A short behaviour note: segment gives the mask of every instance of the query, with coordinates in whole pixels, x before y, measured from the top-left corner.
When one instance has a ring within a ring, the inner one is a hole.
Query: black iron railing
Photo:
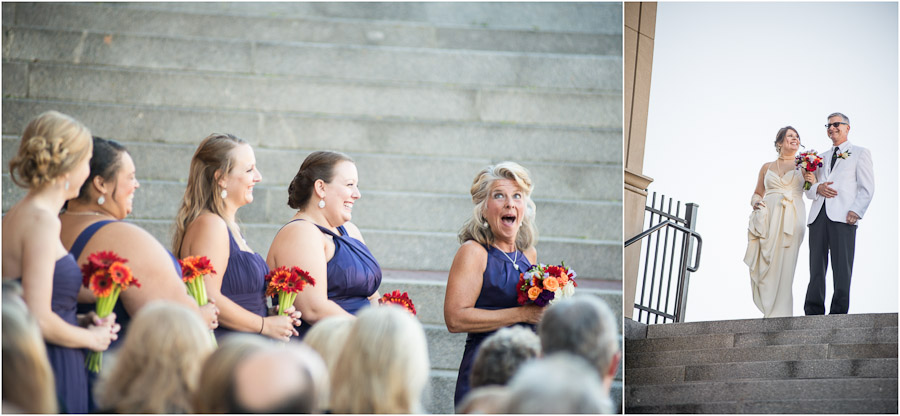
[[[635,313],[636,321],[651,324],[674,322],[683,322],[685,314],[690,273],[698,271],[702,246],[702,238],[695,230],[697,218],[698,205],[693,203],[684,204],[684,217],[681,217],[682,203],[676,200],[673,214],[673,200],[662,195],[657,206],[657,197],[654,191],[650,204],[644,209],[650,213],[646,230],[625,242],[625,248],[645,238],[647,243],[642,246],[642,277],[636,290]],[[694,252],[696,240],[696,255]],[[674,292],[674,302],[671,300]]]

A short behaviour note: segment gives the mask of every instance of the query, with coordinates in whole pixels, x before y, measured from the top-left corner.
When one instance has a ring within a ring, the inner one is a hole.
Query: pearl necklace
[[[514,258],[510,258],[506,252],[502,250],[495,246],[498,250],[499,251],[513,264],[514,268],[518,271],[519,270],[519,266],[517,263],[518,251],[516,248],[515,255],[515,260],[512,259]]]

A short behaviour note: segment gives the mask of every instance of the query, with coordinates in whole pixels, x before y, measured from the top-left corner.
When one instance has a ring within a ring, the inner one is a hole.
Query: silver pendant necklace
[[[514,268],[518,271],[519,267],[517,263],[518,251],[517,249],[515,252],[515,260],[512,259],[514,258],[510,258],[506,252],[501,249],[497,248],[509,261],[513,264]]]

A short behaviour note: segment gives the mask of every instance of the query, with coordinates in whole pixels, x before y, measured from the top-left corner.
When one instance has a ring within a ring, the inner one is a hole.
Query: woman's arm
[[[304,290],[298,293],[294,305],[301,313],[304,320],[314,323],[326,317],[340,315],[353,316],[327,297],[328,282],[327,277],[327,266],[326,245],[323,235],[315,225],[307,221],[297,221],[285,226],[276,236],[269,250],[267,262],[270,268],[285,266],[291,267],[295,266],[309,273],[315,279],[316,284],[312,286],[306,286]]]
[[[757,184],[751,199],[751,205],[754,210],[758,208],[757,204],[761,201],[765,194],[764,178],[769,165],[769,163],[764,163],[759,171]]]
[[[459,249],[454,259],[449,273],[444,305],[444,316],[449,331],[454,333],[461,332],[485,332],[494,330],[521,322],[535,323],[539,321],[543,308],[532,305],[494,310],[490,310],[475,308],[475,304],[481,291],[484,272],[487,260],[487,251],[474,241],[467,241]]]
[[[112,340],[116,338],[112,330],[112,320],[101,326],[89,325],[86,329],[68,323],[52,311],[52,300],[53,278],[57,251],[53,248],[60,247],[59,234],[60,228],[58,219],[54,217],[37,219],[29,229],[29,235],[23,243],[22,274],[23,296],[30,312],[36,319],[45,340],[50,343],[70,348],[88,348],[95,351],[105,351]]]

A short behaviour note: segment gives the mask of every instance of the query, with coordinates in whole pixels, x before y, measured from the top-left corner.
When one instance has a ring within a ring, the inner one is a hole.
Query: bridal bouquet
[[[816,150],[809,150],[811,151],[801,153],[795,157],[795,165],[800,168],[809,172],[815,172],[818,168],[823,166],[823,159],[817,155]],[[811,186],[811,182],[805,181],[803,188],[805,190],[809,190]]]
[[[295,299],[298,293],[304,289],[306,284],[315,285],[315,280],[305,271],[295,266],[290,268],[286,266],[281,266],[269,272],[265,277],[267,284],[266,296],[270,297],[278,295],[278,311],[279,315],[287,315],[284,311],[293,305]]]
[[[139,282],[133,276],[129,267],[124,264],[127,260],[118,256],[112,251],[101,251],[89,255],[87,261],[81,268],[84,286],[92,291],[97,298],[96,305],[96,313],[99,318],[106,318],[112,311],[118,299],[120,293],[132,285],[140,287]],[[90,351],[86,358],[86,365],[89,371],[96,373],[100,372],[103,352]]]
[[[216,273],[206,256],[190,256],[183,259],[179,260],[182,269],[183,281],[187,288],[188,293],[193,297],[199,306],[203,306],[209,303],[205,286],[204,276]],[[211,329],[211,334],[213,345],[217,345],[214,333]]]
[[[380,305],[391,303],[399,305],[405,307],[411,314],[416,315],[417,314],[416,309],[413,303],[409,297],[407,292],[400,292],[397,290],[392,291],[394,292],[389,293],[385,293],[379,301]]]
[[[558,300],[571,297],[577,284],[574,279],[577,275],[574,270],[567,268],[563,263],[557,266],[540,264],[532,266],[527,272],[521,273],[517,287],[517,300],[520,306],[530,302],[538,306],[545,306]]]

